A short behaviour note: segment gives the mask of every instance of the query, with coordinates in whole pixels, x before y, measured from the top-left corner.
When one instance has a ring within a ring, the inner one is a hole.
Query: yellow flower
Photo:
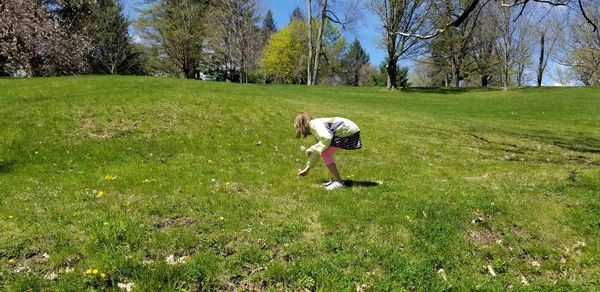
[[[8,262],[10,264],[14,264],[15,263],[14,259],[9,259]]]
[[[99,198],[103,198],[105,193],[103,192],[105,191],[99,191],[96,197]]]
[[[103,225],[105,225],[105,226],[110,224],[108,223],[110,222],[104,222]]]
[[[222,217],[221,215],[219,218],[220,221],[223,221],[224,219],[223,215]]]
[[[211,164],[214,162],[212,160],[208,160],[208,163]]]
[[[100,276],[102,279],[106,279],[106,275],[107,276],[105,273],[101,273]]]
[[[99,271],[98,270],[98,269],[93,269],[92,272],[92,274],[96,275],[96,273],[97,275]]]
[[[87,269],[85,272],[86,275],[88,275],[92,274],[92,269]]]
[[[106,180],[110,180],[111,178],[111,176],[109,175],[107,175],[103,178]]]
[[[90,189],[89,188],[85,188],[85,192],[90,192]]]
[[[9,219],[13,219],[13,216],[11,215],[8,216]]]

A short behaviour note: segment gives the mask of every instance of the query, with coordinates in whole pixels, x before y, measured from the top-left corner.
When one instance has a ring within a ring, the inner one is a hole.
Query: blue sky
[[[380,36],[377,17],[367,10],[363,8],[360,13],[362,17],[350,26],[344,33],[348,43],[351,43],[355,38],[359,40],[362,46],[369,55],[371,64],[378,66],[384,60],[386,53],[380,46]],[[265,13],[268,9],[272,10],[276,24],[278,28],[285,26],[288,24],[291,13],[297,5],[305,12],[306,0],[262,0],[261,4]]]

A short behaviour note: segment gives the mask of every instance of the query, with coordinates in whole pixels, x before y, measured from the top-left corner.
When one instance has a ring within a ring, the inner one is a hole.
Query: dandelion
[[[14,218],[11,214],[10,216],[9,214],[8,219],[13,219]]]
[[[14,259],[9,259],[8,262],[10,264],[14,264],[15,263]]]
[[[107,226],[108,224],[109,226],[109,222],[104,222],[103,225]]]
[[[93,269],[92,272],[93,275],[97,275],[99,271],[98,269]]]
[[[92,273],[92,269],[87,269],[85,272],[86,275],[91,275]]]
[[[208,160],[208,161],[209,164],[213,164],[213,161],[212,160]]]
[[[85,192],[90,192],[90,188],[85,188]]]
[[[105,194],[104,191],[99,191],[96,197],[99,198],[103,198]]]
[[[100,276],[101,277],[99,278],[106,279],[106,275],[107,276],[105,273],[101,273]]]
[[[221,215],[219,218],[220,221],[223,221],[224,219],[223,215],[222,217]]]

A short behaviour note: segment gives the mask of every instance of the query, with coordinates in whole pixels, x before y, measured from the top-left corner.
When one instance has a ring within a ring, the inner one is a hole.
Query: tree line
[[[278,28],[270,10],[263,14],[257,0],[146,0],[138,18],[132,22],[124,16],[123,3],[116,0],[0,0],[0,76],[45,76],[87,74],[122,74],[163,75],[246,83],[269,83],[346,85],[359,86],[380,85],[392,89],[407,86],[409,72],[412,86],[430,87],[445,86],[520,86],[532,84],[541,85],[546,75],[552,74],[554,79],[566,83],[575,81],[587,85],[600,85],[600,34],[596,25],[600,20],[600,5],[597,1],[547,0],[447,0],[306,0],[304,8],[296,7],[285,24]],[[344,37],[344,31],[356,25],[366,10],[375,15],[381,32],[380,47],[386,51],[385,61],[374,67],[358,39],[350,41]],[[402,61],[413,63],[411,68],[397,66]],[[547,72],[550,62],[557,64],[551,72]],[[130,30],[135,32],[136,40],[131,38]]]

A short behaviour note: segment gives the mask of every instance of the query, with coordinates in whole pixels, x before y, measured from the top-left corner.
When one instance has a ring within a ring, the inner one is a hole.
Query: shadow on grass
[[[466,88],[462,87],[458,88],[448,87],[438,87],[434,88],[416,87],[410,87],[408,88],[404,88],[400,91],[410,93],[441,94],[459,94],[469,92],[479,92],[498,91],[502,89],[496,88]]]
[[[600,154],[600,139],[593,137],[579,134],[565,135],[558,135],[551,133],[536,132],[538,133],[511,133],[514,135],[526,139],[535,140],[553,145],[571,151],[583,153],[587,153]]]
[[[361,181],[349,180],[345,180],[344,183],[346,186],[351,187],[373,187],[380,186],[381,184],[377,182],[367,181]]]
[[[10,172],[14,164],[14,162],[10,161],[8,161],[0,160],[0,174]]]

